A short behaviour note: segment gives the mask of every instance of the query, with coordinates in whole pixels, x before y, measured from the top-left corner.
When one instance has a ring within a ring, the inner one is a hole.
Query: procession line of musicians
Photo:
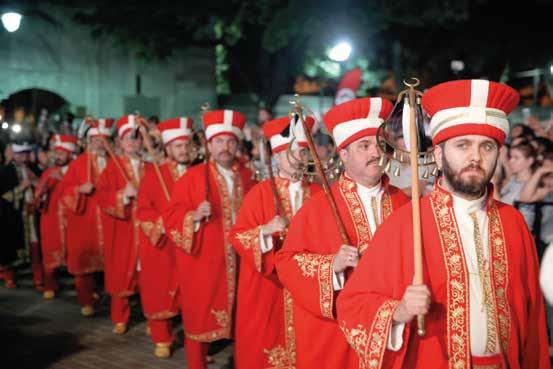
[[[170,357],[174,337],[171,317],[181,313],[185,337],[185,351],[189,369],[206,369],[209,342],[234,338],[236,369],[343,369],[356,368],[550,369],[543,297],[538,284],[538,261],[532,237],[519,211],[494,199],[490,180],[509,127],[507,116],[519,104],[518,92],[503,84],[481,80],[458,80],[437,85],[423,94],[422,106],[431,117],[430,130],[440,176],[431,192],[420,200],[424,284],[414,284],[413,224],[411,199],[390,183],[379,164],[381,155],[374,135],[392,110],[392,103],[382,98],[358,98],[333,107],[324,116],[324,122],[334,141],[345,171],[327,192],[297,175],[298,162],[308,158],[307,137],[301,125],[287,117],[270,120],[262,128],[278,167],[275,176],[255,184],[248,163],[236,158],[246,119],[242,113],[230,110],[208,111],[202,116],[208,161],[190,167],[191,119],[173,118],[158,125],[166,155],[162,165],[141,159],[146,136],[137,116],[127,115],[114,123],[121,150],[116,158],[107,144],[114,122],[106,118],[89,122],[86,150],[72,160],[78,142],[74,136],[55,135],[52,145],[56,157],[55,166],[41,173],[26,164],[30,146],[13,144],[13,162],[1,169],[3,246],[0,255],[7,287],[15,287],[15,274],[11,264],[24,244],[30,249],[34,282],[43,288],[44,298],[54,298],[58,288],[54,271],[63,264],[74,277],[82,315],[92,316],[97,296],[93,273],[104,271],[106,290],[111,298],[111,317],[116,335],[126,333],[130,316],[129,297],[139,292],[156,356]],[[341,234],[328,199],[332,197],[346,234]],[[417,334],[418,315],[425,315],[425,335]],[[36,208],[41,212],[39,225],[33,216]]]

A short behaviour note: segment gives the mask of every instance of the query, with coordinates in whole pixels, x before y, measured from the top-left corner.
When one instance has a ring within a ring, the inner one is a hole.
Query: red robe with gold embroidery
[[[114,162],[110,161],[101,175],[98,186],[99,200],[102,210],[113,218],[113,226],[104,230],[105,279],[106,289],[110,295],[121,297],[129,296],[136,292],[137,282],[137,271],[139,259],[139,222],[136,216],[137,208],[137,199],[130,199],[129,204],[124,204],[124,189],[128,182],[123,176]],[[144,172],[145,166],[150,166],[141,161],[139,178],[135,177],[129,157],[119,155],[118,159],[121,166],[126,173],[126,177],[139,184]]]
[[[161,215],[168,206],[169,202],[162,187],[154,167],[150,165],[146,170],[141,182],[137,200],[138,204],[137,217],[140,222],[140,259],[141,267],[140,280],[141,298],[144,315],[149,319],[166,319],[175,316],[178,312],[178,302],[175,257],[175,245],[165,232]],[[160,171],[167,189],[170,194],[179,175],[175,161],[170,161],[160,166]]]
[[[104,256],[104,241],[103,230],[111,226],[113,220],[100,210],[98,202],[98,195],[97,186],[90,195],[80,194],[78,188],[89,181],[96,187],[101,173],[96,164],[96,157],[88,152],[84,152],[71,162],[65,175],[59,184],[63,189],[63,202],[67,209],[66,243],[67,247],[67,266],[70,273],[74,275],[79,275],[91,273],[103,270]]]
[[[35,189],[35,199],[40,202],[39,209],[41,213],[40,222],[40,239],[42,254],[43,264],[47,270],[53,270],[65,264],[66,244],[65,225],[66,211],[64,205],[61,200],[63,193],[63,187],[59,185],[60,180],[51,177],[51,174],[56,172],[63,176],[61,167],[52,167],[43,172]]]
[[[240,256],[240,266],[237,301],[235,366],[239,369],[257,368],[262,369],[278,368],[283,369],[295,369],[295,337],[293,325],[293,303],[290,293],[284,289],[276,274],[274,261],[276,249],[280,243],[279,237],[273,237],[273,248],[265,254],[261,253],[259,236],[261,226],[272,220],[276,216],[275,202],[271,183],[267,180],[253,187],[244,200],[239,212],[236,223],[231,233],[232,244]],[[285,217],[292,220],[292,212],[288,180],[278,177],[275,183]],[[303,202],[320,190],[319,186],[303,184]]]
[[[394,311],[413,278],[412,215],[411,206],[406,206],[392,216],[377,232],[369,249],[338,299],[337,308],[338,320],[346,336],[367,368],[421,369],[434,368],[471,369],[469,303],[469,285],[465,258],[454,214],[451,195],[437,186],[432,192],[421,200],[421,220],[425,283],[431,291],[432,305],[426,319],[426,335],[422,338],[416,334],[416,319],[406,325],[401,349],[397,353],[386,349]],[[490,268],[500,345],[510,369],[550,369],[543,299],[538,282],[538,262],[534,243],[521,214],[512,207],[495,200],[490,196],[487,203],[487,211],[489,228]]]
[[[199,224],[199,229],[194,233],[193,214],[201,202],[206,199],[206,164],[200,164],[193,167],[175,184],[171,201],[163,216],[166,233],[170,235],[177,247],[176,254],[177,270],[181,300],[181,308],[184,328],[187,338],[203,342],[208,342],[231,337],[235,299],[237,265],[235,252],[228,237],[232,224],[232,209],[237,210],[245,193],[253,186],[250,170],[236,163],[233,167],[234,177],[234,195],[229,194],[224,177],[218,171],[214,163],[209,162],[209,193],[208,200],[211,204],[212,214],[207,222],[203,221]]]
[[[283,284],[291,293],[294,300],[294,324],[296,333],[297,369],[311,369],[358,368],[358,358],[345,339],[335,319],[334,305],[338,292],[334,291],[332,259],[343,244],[336,223],[325,195],[322,191],[305,204],[296,215],[289,229],[283,248],[277,255],[277,265],[278,275]],[[352,244],[363,253],[367,248],[372,235],[362,202],[357,193],[357,184],[343,175],[331,188],[340,215]],[[398,189],[387,184],[387,178],[383,177],[384,192],[381,201],[381,219],[386,219],[392,212],[408,202],[406,195]],[[346,286],[349,275],[351,271],[346,271]]]

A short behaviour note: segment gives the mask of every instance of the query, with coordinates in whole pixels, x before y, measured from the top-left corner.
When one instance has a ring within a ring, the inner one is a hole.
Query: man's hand
[[[359,253],[356,247],[346,245],[342,245],[339,251],[335,255],[333,261],[333,266],[334,272],[339,273],[344,271],[348,267],[356,267],[358,263],[359,259]]]
[[[263,235],[266,236],[279,232],[283,232],[286,228],[287,224],[285,218],[282,217],[277,215],[268,223],[262,226],[261,230]]]
[[[202,219],[210,216],[211,214],[211,206],[209,202],[205,201],[203,201],[198,207],[195,212],[193,218],[193,220],[197,222],[198,221],[202,220]]]
[[[411,285],[406,290],[400,303],[393,316],[394,323],[409,323],[416,315],[424,315],[428,313],[431,302],[431,297],[429,289],[426,285]]]
[[[94,190],[94,186],[92,183],[88,182],[79,187],[78,192],[84,194],[91,194]]]
[[[137,190],[132,183],[128,182],[125,188],[123,193],[124,197],[128,198],[128,199],[136,197],[137,193]]]
[[[31,186],[32,184],[32,182],[30,180],[26,179],[22,181],[21,181],[19,185],[19,186],[21,190],[25,190]]]

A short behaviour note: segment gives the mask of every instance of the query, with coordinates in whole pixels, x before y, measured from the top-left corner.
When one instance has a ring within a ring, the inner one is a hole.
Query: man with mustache
[[[70,162],[77,148],[77,140],[76,136],[56,134],[51,141],[51,147],[55,155],[55,166],[48,169],[42,174],[35,190],[35,201],[41,214],[40,221],[40,233],[42,256],[44,271],[44,287],[43,298],[48,299],[54,298],[58,285],[55,278],[56,269],[66,264],[66,210],[62,201],[64,187],[60,185],[61,178],[66,174]]]
[[[335,106],[324,115],[324,122],[332,134],[345,169],[344,173],[331,188],[340,215],[351,243],[344,244],[324,193],[317,194],[305,203],[292,221],[282,249],[277,255],[277,268],[279,279],[292,295],[294,312],[294,325],[296,336],[296,369],[311,369],[358,368],[358,357],[345,340],[335,319],[334,304],[341,289],[349,283],[349,279],[361,256],[370,246],[370,241],[377,228],[396,210],[409,200],[399,189],[388,185],[388,179],[378,164],[380,155],[375,136],[378,128],[393,108],[390,101],[380,98],[360,98]]]
[[[243,114],[230,110],[207,111],[202,117],[205,128],[208,150],[211,158],[209,162],[192,167],[174,186],[172,198],[163,215],[163,222],[165,230],[177,247],[176,252],[177,274],[181,299],[181,307],[185,336],[185,348],[189,369],[206,369],[208,343],[225,338],[231,338],[234,318],[237,264],[236,255],[229,239],[229,232],[235,221],[237,212],[243,198],[253,184],[251,171],[239,163],[236,157],[238,145],[246,119]]]
[[[361,364],[371,368],[417,369],[436,368],[465,369],[550,369],[543,300],[538,281],[538,262],[534,242],[521,214],[513,207],[494,200],[491,180],[497,161],[499,149],[509,131],[507,116],[519,103],[518,92],[503,84],[482,80],[458,80],[437,85],[426,92],[422,99],[422,106],[432,118],[430,124],[437,165],[443,173],[430,194],[422,198],[420,206],[424,268],[424,285],[413,285],[412,206],[406,206],[396,213],[377,232],[364,258],[338,300],[337,307],[338,321],[347,339],[360,356]],[[417,335],[417,315],[426,315],[426,334],[422,337]]]
[[[192,119],[184,117],[178,117],[159,123],[156,128],[158,129],[167,154],[167,161],[158,168],[161,179],[153,166],[148,167],[141,182],[137,200],[138,204],[137,217],[140,221],[140,254],[141,270],[139,276],[141,290],[140,294],[144,314],[148,320],[148,328],[150,332],[151,338],[155,345],[154,356],[165,359],[171,355],[171,348],[174,338],[172,332],[171,318],[178,314],[178,293],[175,258],[175,245],[166,232],[161,215],[169,202],[165,190],[170,194],[177,180],[183,176],[189,164],[190,140],[192,133]]]

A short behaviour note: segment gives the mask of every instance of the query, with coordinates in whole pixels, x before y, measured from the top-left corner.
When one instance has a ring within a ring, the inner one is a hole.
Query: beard
[[[471,164],[456,172],[451,166],[444,154],[443,159],[443,166],[442,170],[445,178],[450,185],[454,192],[466,195],[472,197],[480,197],[484,192],[493,175],[493,170],[488,173],[478,164]],[[480,172],[482,176],[470,176],[466,179],[462,179],[462,174],[470,170],[476,170]],[[495,162],[492,168],[495,168]]]
[[[55,165],[59,167],[62,167],[68,164],[69,160],[67,160],[55,159]]]

